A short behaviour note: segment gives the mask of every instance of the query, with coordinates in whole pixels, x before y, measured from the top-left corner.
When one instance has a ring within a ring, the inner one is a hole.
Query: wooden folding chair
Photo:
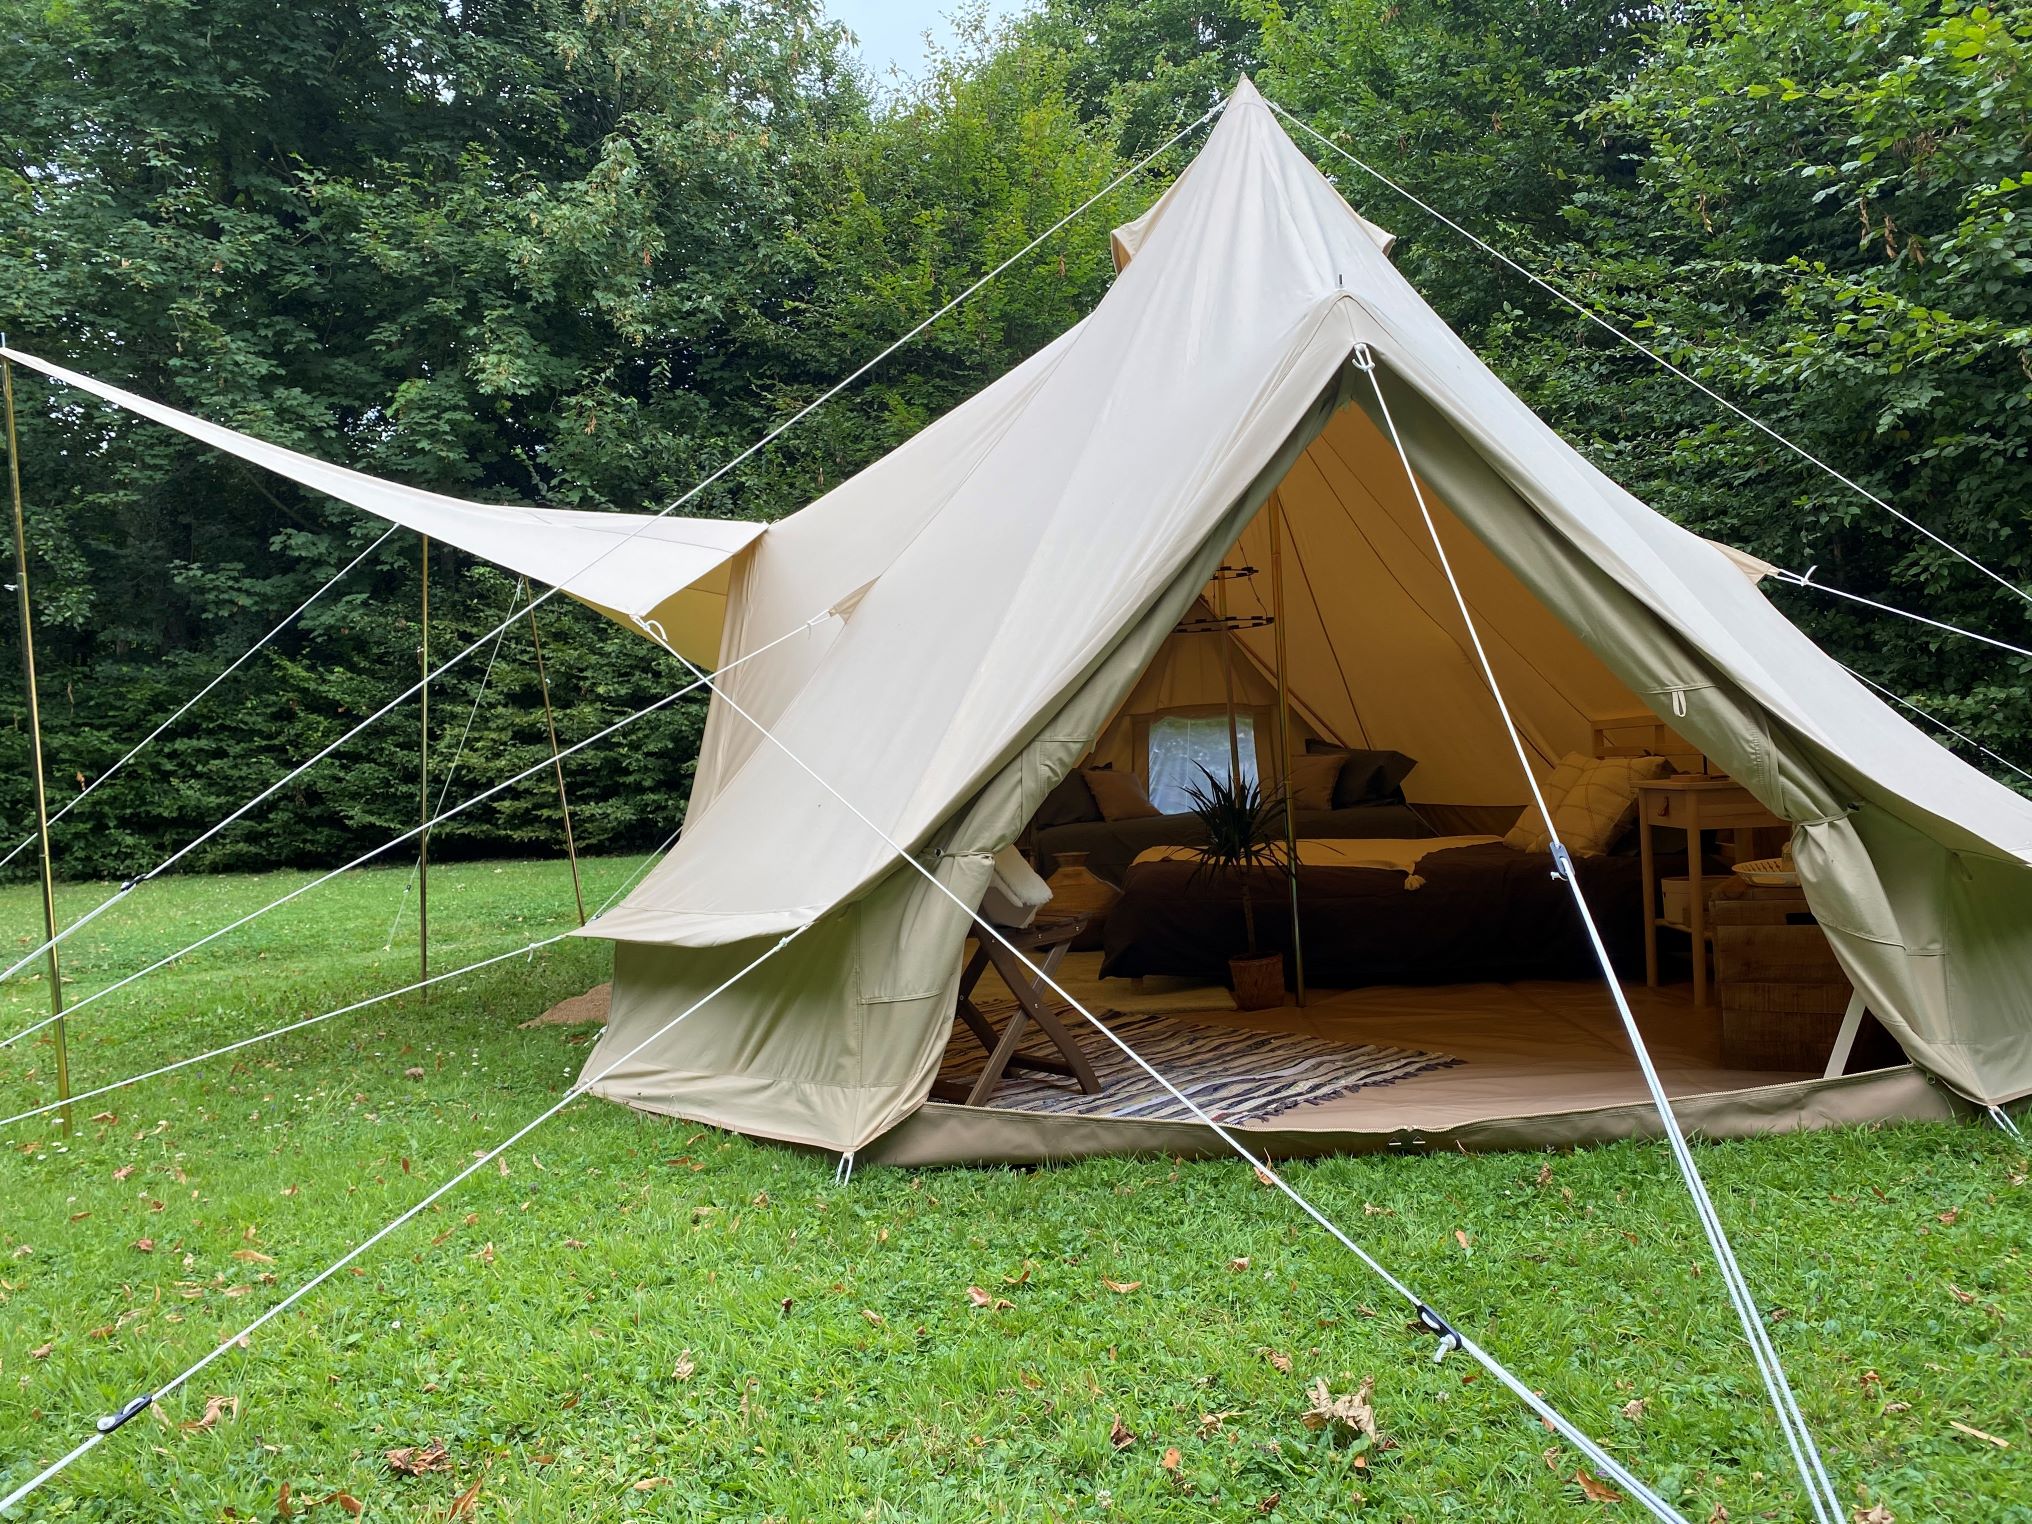
[[[1025,928],[994,928],[999,937],[979,928],[975,934],[976,949],[963,969],[957,1005],[958,1015],[989,1053],[986,1066],[970,1087],[952,1081],[933,1084],[933,1098],[981,1106],[1011,1066],[1027,1067],[1072,1077],[1086,1094],[1098,1094],[1102,1087],[1087,1059],[1050,1006],[1044,980],[1056,972],[1072,942],[1087,928],[1090,918],[1084,915],[1039,922]],[[1000,1033],[971,998],[978,981],[988,967],[993,966],[1018,1002]],[[1057,1049],[1060,1057],[1039,1056],[1016,1051],[1031,1022]],[[1041,965],[1030,958],[1042,953]]]

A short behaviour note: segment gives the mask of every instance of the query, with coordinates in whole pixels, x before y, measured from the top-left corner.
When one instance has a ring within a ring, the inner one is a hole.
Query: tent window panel
[[[1184,813],[1192,808],[1190,788],[1203,785],[1202,766],[1217,779],[1227,779],[1233,763],[1228,716],[1224,712],[1199,715],[1172,714],[1153,719],[1148,726],[1148,795],[1162,813]],[[1259,775],[1255,736],[1256,717],[1248,711],[1238,711],[1234,718],[1243,781],[1255,782]]]

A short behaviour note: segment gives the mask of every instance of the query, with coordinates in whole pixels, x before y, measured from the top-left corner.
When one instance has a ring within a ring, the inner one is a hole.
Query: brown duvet
[[[1380,869],[1301,866],[1298,903],[1308,985],[1346,988],[1385,983],[1416,984],[1591,976],[1598,969],[1566,885],[1551,877],[1552,858],[1492,843],[1447,849],[1426,855],[1417,868],[1424,886],[1407,890],[1405,873]],[[1197,873],[1193,862],[1136,863],[1106,923],[1102,976],[1174,975],[1224,980],[1227,957],[1245,950],[1240,878]],[[1599,856],[1577,861],[1580,883],[1620,975],[1642,977],[1642,878],[1636,856]],[[1288,886],[1281,870],[1262,870],[1249,877],[1261,950],[1289,952],[1291,933]],[[1659,858],[1660,876],[1685,872],[1683,859]]]

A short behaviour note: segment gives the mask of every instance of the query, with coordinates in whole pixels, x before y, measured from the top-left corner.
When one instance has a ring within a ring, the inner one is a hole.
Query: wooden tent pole
[[[426,981],[429,976],[428,951],[428,848],[430,815],[429,782],[429,613],[430,576],[429,565],[430,538],[423,535],[420,542],[421,593],[420,598],[420,663],[423,682],[420,689],[419,764],[420,831],[418,842],[419,978]],[[427,985],[420,993],[428,1000]]]
[[[0,357],[0,391],[4,391],[5,431],[8,452],[17,599],[30,744],[33,791],[39,847],[41,887],[55,1059],[55,1076],[60,1130],[68,1136],[72,1128],[66,1028],[54,906],[53,877],[36,670],[34,654],[24,515],[11,363]]]
[[[535,664],[553,762],[579,924],[584,927],[586,918],[579,865],[576,856],[575,837],[549,687],[534,605],[527,611]],[[525,577],[522,582],[523,596],[528,594],[528,581]]]
[[[1287,648],[1281,555],[1283,532],[1283,513],[1280,496],[1272,495],[1270,533],[1274,647],[1278,701],[1278,747],[1282,763],[1281,787],[1285,825],[1296,1004],[1301,1009],[1306,1005],[1305,963],[1300,923],[1297,849],[1294,809],[1291,793],[1290,709],[1287,676]]]

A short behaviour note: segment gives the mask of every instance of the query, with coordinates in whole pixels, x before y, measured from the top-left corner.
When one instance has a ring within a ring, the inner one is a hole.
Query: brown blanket
[[[1430,852],[1417,864],[1423,887],[1407,892],[1404,873],[1380,869],[1301,866],[1299,900],[1308,984],[1324,987],[1589,977],[1598,969],[1566,885],[1552,878],[1550,855],[1521,853],[1498,842]],[[1108,913],[1103,976],[1171,975],[1223,979],[1227,957],[1245,950],[1240,878],[1196,873],[1192,862],[1139,863],[1128,872],[1122,899]],[[1620,975],[1642,976],[1642,878],[1636,856],[1603,856],[1578,860],[1579,881]],[[1262,870],[1249,877],[1260,948],[1288,952],[1290,937],[1289,891],[1282,870]],[[1685,872],[1683,859],[1659,859],[1660,876]]]

